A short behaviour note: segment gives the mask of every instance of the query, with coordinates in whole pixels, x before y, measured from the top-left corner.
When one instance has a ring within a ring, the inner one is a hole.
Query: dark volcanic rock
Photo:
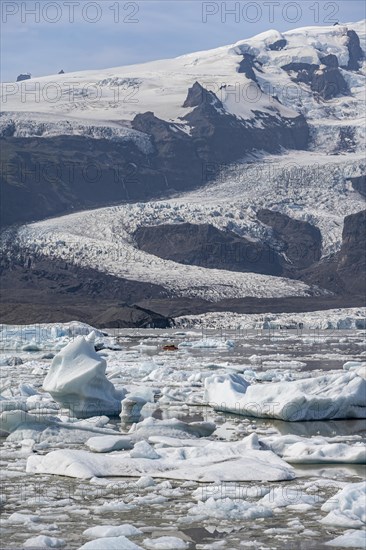
[[[18,75],[18,76],[16,81],[19,82],[31,79],[31,75],[29,74],[22,74]]]
[[[329,54],[325,56],[320,58],[320,62],[330,68],[334,68],[332,69],[338,68],[339,64],[338,63],[338,59],[335,55],[331,54]]]
[[[364,53],[360,46],[360,42],[359,38],[357,34],[354,30],[347,30],[348,41],[347,46],[349,54],[349,60],[347,66],[343,67],[349,70],[358,71],[361,63],[364,57]]]
[[[328,289],[340,295],[344,295],[359,296],[359,305],[364,305],[366,301],[366,248],[365,244],[366,230],[366,210],[347,216],[344,220],[344,226],[342,236],[342,245],[340,251],[332,256],[324,259],[299,273],[299,277],[310,284],[315,284]]]
[[[196,81],[190,89],[189,87],[188,93],[186,99],[183,104],[183,107],[187,108],[192,107],[196,107],[202,104],[202,103],[206,103],[220,109],[224,109],[221,103],[217,97],[213,92],[208,90],[202,86]]]
[[[97,327],[109,326],[122,327],[149,326],[163,328],[170,326],[171,320],[164,316],[146,308],[135,305],[135,301],[155,299],[164,300],[169,296],[165,288],[152,284],[122,279],[91,269],[77,267],[71,262],[67,264],[63,261],[44,257],[33,257],[30,268],[20,252],[18,256],[14,250],[11,257],[3,256],[0,271],[1,300],[0,309],[0,323],[66,322],[74,319],[86,322]],[[79,287],[76,293],[69,291],[75,286]]]
[[[135,232],[134,236],[137,244],[140,249],[164,259],[172,260],[179,263],[235,271],[260,273],[272,275],[282,275],[281,258],[274,250],[264,243],[250,241],[229,231],[222,231],[209,224],[198,225],[187,223],[181,224],[164,224],[156,226],[141,227]]]
[[[286,39],[280,39],[276,41],[268,46],[269,49],[275,51],[279,51],[285,48],[287,44],[287,43]]]
[[[302,82],[310,86],[312,91],[319,94],[325,100],[331,99],[340,95],[348,95],[349,92],[347,84],[339,70],[338,65],[338,61],[336,57],[330,54],[324,58],[325,60],[325,68],[321,69],[319,65],[313,64],[295,62],[282,66],[285,71],[297,73],[295,79],[296,82]]]
[[[257,78],[254,72],[254,63],[255,57],[252,55],[247,53],[243,55],[243,58],[239,65],[238,72],[239,73],[243,73],[249,79],[255,81],[253,82],[257,82]]]
[[[165,183],[166,189],[166,193],[185,190],[189,187],[194,187],[199,185],[202,181],[202,163],[197,153],[194,142],[185,132],[180,129],[178,125],[171,124],[160,119],[151,112],[147,112],[142,114],[137,115],[132,122],[132,127],[137,130],[150,135],[156,152],[152,156],[150,162],[156,169]]]
[[[279,212],[266,209],[262,209],[257,212],[257,216],[260,221],[273,229],[275,238],[283,243],[283,250],[288,260],[291,267],[297,270],[306,268],[319,261],[321,256],[322,244],[321,230],[307,222],[293,219],[286,215]]]
[[[199,98],[207,98],[202,101],[189,113],[184,118],[191,127],[191,135],[197,155],[203,162],[224,163],[232,162],[241,158],[247,153],[256,150],[264,150],[270,152],[279,152],[282,147],[294,149],[306,149],[309,141],[309,129],[305,118],[301,115],[294,118],[281,118],[274,109],[273,115],[253,110],[253,121],[242,120],[227,112],[222,103],[213,92],[206,93],[199,89],[199,85],[194,87],[194,92],[190,88],[189,103],[197,102]]]
[[[339,275],[343,280],[348,291],[355,293],[366,294],[366,288],[366,209],[355,214],[350,215],[345,218],[342,236],[342,246],[338,256],[338,262],[337,271]]]
[[[366,197],[366,176],[362,174],[362,176],[350,178],[349,179],[351,182],[353,189],[359,192],[362,196]]]
[[[168,195],[170,191],[163,165],[157,163],[153,154],[150,158],[145,154],[132,142],[116,142],[105,139],[98,140],[80,136],[60,136],[51,138],[13,138],[1,139],[2,162],[0,177],[1,203],[1,225],[7,225],[32,221],[85,209],[132,201],[141,201]],[[196,165],[196,181],[176,169],[177,179],[174,183],[181,189],[191,188],[201,180],[201,166]],[[182,166],[177,162],[178,168]]]

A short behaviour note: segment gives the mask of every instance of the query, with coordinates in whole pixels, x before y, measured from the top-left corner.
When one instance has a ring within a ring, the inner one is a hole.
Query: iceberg
[[[75,340],[71,342],[54,357],[49,371],[43,383],[43,389],[51,394],[53,398],[61,407],[69,410],[72,416],[79,418],[87,418],[101,415],[118,416],[121,411],[121,401],[125,396],[125,390],[117,391],[114,386],[107,378],[105,374],[106,368],[106,360],[96,353],[93,345],[92,338],[87,339],[79,335]]]
[[[90,541],[79,547],[79,550],[123,550],[143,550],[142,548],[134,543],[124,536],[120,536],[116,537],[111,537],[99,538],[95,540]]]
[[[187,439],[183,440],[180,438],[197,438],[210,436],[216,430],[216,424],[209,422],[198,422],[186,423],[175,418],[164,420],[156,419],[150,417],[132,426],[128,434],[120,435],[103,435],[91,437],[86,443],[89,448],[95,452],[107,452],[130,449],[139,441],[147,439],[151,442],[160,444],[164,440],[169,440],[168,446],[177,446],[176,442],[178,441],[178,446],[189,446],[189,442]],[[125,399],[122,404],[127,400]]]
[[[97,477],[132,477],[149,476],[153,478],[163,478],[216,483],[234,481],[277,481],[293,479],[295,475],[293,468],[270,450],[261,450],[256,434],[253,434],[238,442],[229,442],[207,441],[206,446],[172,447],[158,448],[160,458],[134,458],[127,452],[108,454],[97,454],[82,450],[57,450],[44,455],[33,455],[28,458],[26,469],[27,473],[40,474],[51,474],[86,479]]]
[[[358,483],[349,483],[334,496],[326,501],[322,506],[321,510],[329,514],[319,522],[328,525],[332,525],[340,527],[357,528],[364,528],[366,524],[366,481]]]
[[[286,382],[251,384],[242,376],[238,374],[216,375],[206,378],[204,400],[216,410],[261,418],[273,418],[288,421],[323,420],[331,419],[366,418],[366,382],[363,371],[359,370],[326,375]]]
[[[346,443],[338,442],[329,442],[325,437],[318,437],[306,438],[295,435],[286,435],[284,436],[279,436],[261,437],[259,442],[263,443],[274,452],[280,456],[287,462],[294,464],[310,464],[331,463],[338,464],[342,463],[351,464],[366,464],[366,448],[365,444],[361,442],[357,442],[351,445]]]
[[[347,530],[344,534],[339,536],[332,540],[325,543],[325,545],[345,548],[353,548],[351,549],[359,548],[364,550],[366,547],[366,531],[362,531],[356,530],[350,529],[352,530]]]

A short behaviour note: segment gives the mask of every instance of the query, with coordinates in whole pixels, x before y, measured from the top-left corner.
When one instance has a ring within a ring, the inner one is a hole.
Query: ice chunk
[[[143,550],[142,548],[131,541],[124,536],[117,537],[108,537],[90,541],[81,546],[79,550],[128,550]]]
[[[312,507],[320,501],[318,495],[312,495],[298,489],[284,486],[282,487],[278,487],[273,489],[264,496],[258,503],[262,505],[273,509],[291,506],[307,505]]]
[[[148,402],[144,398],[136,396],[128,396],[122,400],[122,410],[120,415],[122,422],[139,422],[141,415],[141,408]]]
[[[347,361],[343,366],[343,370],[357,370],[358,368],[366,366],[366,362],[356,361]]]
[[[105,375],[106,367],[106,361],[95,352],[93,344],[86,340],[84,336],[79,336],[59,352],[55,357],[43,384],[44,390],[50,393],[55,400],[59,403],[61,407],[69,409],[72,414],[79,418],[86,418],[98,415],[118,415],[121,410],[121,401],[125,395],[125,391],[117,391]]]
[[[181,342],[178,346],[179,349],[189,347],[189,348],[198,349],[202,348],[203,349],[207,348],[222,349],[232,348],[235,347],[235,342],[231,340],[216,339],[210,338],[206,338],[196,341],[187,341]]]
[[[362,464],[366,463],[366,446],[361,442],[351,445],[344,443],[329,443],[325,438],[321,437],[305,438],[294,435],[286,435],[284,436],[277,436],[263,437],[259,440],[288,462],[293,464],[320,463],[349,463]]]
[[[198,422],[188,423],[175,419],[160,420],[150,417],[132,426],[128,435],[103,435],[90,438],[86,443],[89,448],[96,452],[106,452],[131,449],[136,442],[148,439],[152,442],[169,441],[167,446],[184,446],[186,443],[180,438],[195,438],[209,436],[215,431],[216,427],[215,423],[205,422]],[[176,440],[176,445],[171,443],[172,438]]]
[[[153,459],[158,459],[161,457],[148,442],[144,441],[137,442],[133,449],[130,453],[131,458],[145,458],[155,460]]]
[[[133,448],[134,444],[134,439],[128,436],[117,436],[112,435],[108,436],[98,436],[92,437],[87,440],[86,444],[92,451],[101,453],[120,450],[128,450]]]
[[[177,537],[169,536],[163,536],[156,539],[144,539],[143,543],[145,547],[149,550],[184,550],[189,547],[188,543]]]
[[[206,501],[201,502],[189,509],[189,514],[197,516],[202,519],[207,518],[225,519],[234,520],[250,520],[272,516],[272,511],[267,507],[245,501],[236,501],[230,498],[216,499],[210,497]]]
[[[273,481],[293,479],[295,474],[292,468],[285,462],[271,451],[260,450],[257,438],[254,434],[238,442],[229,442],[207,441],[206,446],[198,446],[166,448],[159,448],[160,459],[133,458],[124,453],[115,453],[111,455],[102,455],[80,450],[59,450],[53,451],[46,455],[33,455],[28,458],[26,472],[31,473],[45,473],[86,479],[94,477],[119,476],[133,477],[148,476],[153,477],[218,483],[232,481]]]
[[[335,525],[339,527],[360,528],[365,526],[366,522],[366,509],[365,505],[366,499],[366,482],[362,482],[358,483],[351,483],[347,485],[333,497],[326,501],[321,508],[323,512],[329,512],[327,516],[320,520],[323,524]]]
[[[23,543],[23,547],[28,548],[38,549],[43,548],[60,548],[65,546],[66,542],[62,539],[41,535],[28,539]]]
[[[219,376],[212,376],[205,379],[205,400],[217,410],[226,411],[242,415],[246,415],[264,418],[275,418],[289,421],[316,420],[338,418],[366,418],[366,380],[353,371],[339,374],[332,374],[286,382],[259,384],[250,385],[243,377],[237,374],[230,374]]]
[[[150,417],[132,427],[129,434],[135,434],[135,436],[142,439],[146,439],[154,435],[158,435],[181,438],[182,437],[208,437],[215,431],[216,425],[211,422],[197,422],[187,423],[174,418],[161,420]]]
[[[129,524],[124,524],[119,526],[107,525],[96,526],[85,530],[83,534],[86,538],[94,540],[98,538],[117,537],[123,536],[128,537],[142,535],[142,531]]]
[[[136,481],[136,485],[140,488],[143,489],[154,486],[155,484],[155,483],[154,479],[148,476],[142,476]]]
[[[351,530],[347,530],[344,534],[339,536],[332,540],[325,543],[328,546],[333,546],[347,548],[357,548],[366,549],[366,531]]]

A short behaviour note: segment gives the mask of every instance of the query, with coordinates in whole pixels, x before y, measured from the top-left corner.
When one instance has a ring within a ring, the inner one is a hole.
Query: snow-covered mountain
[[[356,129],[356,142],[359,143],[364,125],[365,74],[361,67],[365,43],[365,22],[327,27],[307,27],[283,33],[272,30],[231,45],[169,59],[99,71],[82,71],[33,79],[12,85],[7,83],[2,86],[2,131],[4,135],[25,136],[85,135],[97,138],[138,140],[138,134],[126,129],[138,114],[149,112],[189,135],[192,131],[191,115],[196,106],[186,100],[188,91],[197,81],[207,92],[216,95],[216,109],[259,127],[263,116],[290,119],[305,115],[316,136],[316,145],[329,146],[329,125],[338,129],[351,125]],[[335,146],[334,133],[331,142]]]
[[[272,30],[236,44],[165,60],[98,71],[88,71],[44,77],[2,86],[2,113],[0,124],[6,166],[1,182],[4,200],[3,223],[7,225],[63,215],[59,217],[4,230],[3,247],[6,251],[5,270],[25,265],[35,270],[38,262],[50,264],[64,262],[82,278],[87,271],[149,286],[145,300],[173,299],[200,300],[211,303],[248,298],[266,299],[361,294],[364,269],[362,237],[365,184],[365,61],[366,43],[365,22],[327,27],[309,27],[282,33]],[[349,281],[350,266],[356,257],[357,268],[353,269],[354,284]],[[52,269],[52,280],[63,278]]]

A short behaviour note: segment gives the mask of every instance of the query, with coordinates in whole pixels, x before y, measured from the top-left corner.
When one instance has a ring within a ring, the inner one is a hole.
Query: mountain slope
[[[3,154],[1,177],[2,225],[9,225],[88,208],[123,202],[146,200],[164,197],[198,187],[214,179],[219,166],[237,162],[262,152],[279,154],[285,149],[309,150],[335,154],[362,151],[365,135],[365,72],[364,68],[365,36],[364,22],[328,27],[310,27],[282,33],[270,31],[232,45],[171,59],[99,71],[87,71],[32,79],[24,82],[2,84],[0,128]]]
[[[144,323],[154,318],[154,308],[165,316],[216,310],[253,311],[302,309],[357,304],[364,299],[364,181],[366,170],[364,154],[365,128],[365,25],[360,23],[327,27],[310,27],[282,33],[272,31],[217,49],[140,65],[39,78],[3,88],[0,130],[4,153],[1,177],[3,263],[0,274],[6,288],[15,287],[6,297],[8,317],[13,303],[39,304],[43,313],[47,305],[31,291],[45,284],[46,303],[54,293],[55,304],[73,304],[93,320]],[[99,297],[111,312],[105,317],[98,309],[93,316],[89,307]],[[170,322],[155,316],[157,324]],[[31,84],[37,95],[26,92]]]

